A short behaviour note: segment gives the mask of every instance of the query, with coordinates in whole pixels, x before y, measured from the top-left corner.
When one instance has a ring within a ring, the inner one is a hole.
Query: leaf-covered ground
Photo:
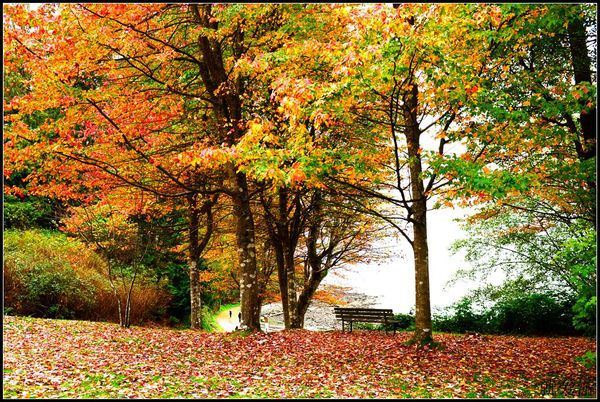
[[[445,346],[441,350],[420,350],[402,344],[410,337],[408,333],[388,334],[372,331],[338,332],[312,332],[302,330],[250,335],[198,332],[187,330],[135,327],[124,330],[113,324],[78,321],[36,319],[4,316],[4,397],[71,397],[78,398],[113,397],[179,397],[183,398],[230,397],[363,397],[395,398],[413,397],[541,397],[540,381],[550,376],[578,381],[583,378],[595,383],[596,369],[586,369],[573,359],[587,350],[595,350],[595,340],[584,338],[557,338],[436,334],[436,339]]]

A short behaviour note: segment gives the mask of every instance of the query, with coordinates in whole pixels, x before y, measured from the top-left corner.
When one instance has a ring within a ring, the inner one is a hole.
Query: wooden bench
[[[392,324],[394,334],[399,324],[399,321],[393,319],[393,314],[392,309],[353,308],[334,307],[336,318],[342,320],[342,331],[345,330],[346,323],[348,323],[350,333],[352,330],[352,326],[353,322],[379,323],[386,324]],[[389,327],[385,326],[385,330],[387,331]]]

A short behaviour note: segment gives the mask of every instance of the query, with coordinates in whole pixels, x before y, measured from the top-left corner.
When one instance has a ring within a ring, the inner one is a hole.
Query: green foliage
[[[580,356],[576,357],[576,361],[580,363],[585,367],[589,369],[596,367],[597,356],[595,355],[597,354],[592,351],[587,351],[586,353]]]
[[[577,299],[573,307],[574,315],[573,320],[573,324],[576,329],[581,331],[590,336],[595,333],[596,325],[596,253],[597,249],[596,240],[596,232],[593,228],[581,229],[578,236],[568,239],[563,243],[561,249],[555,254],[555,260],[569,267],[569,276],[570,280],[575,286],[577,294]]]
[[[449,308],[445,313],[433,318],[433,329],[437,331],[456,333],[464,333],[468,331],[487,333],[493,332],[488,321],[488,315],[483,313],[477,313],[474,309],[473,302],[470,298],[465,297]]]
[[[565,300],[560,306],[561,311],[567,302],[573,309],[572,313],[564,312],[559,321],[568,316],[572,316],[573,321],[572,328],[584,334],[591,335],[595,333],[596,301],[596,233],[594,228],[578,221],[568,224],[556,222],[545,223],[548,227],[539,227],[541,221],[528,214],[503,212],[471,225],[467,229],[468,237],[453,244],[454,249],[466,252],[465,259],[471,263],[471,269],[458,271],[455,279],[468,279],[483,283],[491,274],[499,270],[508,276],[503,286],[482,285],[474,294],[480,299],[495,302],[502,300],[519,300],[519,294],[561,294]],[[540,303],[546,303],[539,308],[553,309],[547,299],[539,299]],[[510,306],[506,305],[508,317],[512,316],[515,311],[509,312]],[[521,305],[516,309],[527,309],[526,305]],[[508,319],[503,325],[511,327]]]
[[[378,330],[382,329],[380,324],[367,323],[361,322],[356,322],[352,324],[353,331],[354,330]]]
[[[532,175],[524,173],[522,174],[516,174],[510,171],[496,170],[491,171],[487,169],[484,163],[474,163],[455,156],[447,156],[434,159],[431,166],[440,174],[451,175],[456,183],[461,183],[457,186],[456,195],[466,198],[470,198],[482,193],[488,194],[494,199],[500,199],[507,196],[510,191],[525,191],[530,188],[531,182],[535,179]]]
[[[14,229],[41,228],[55,228],[53,205],[48,199],[37,197],[29,197],[24,200],[19,200],[17,197],[6,195],[4,199],[4,227],[7,229],[16,228]]]
[[[167,309],[169,317],[172,317],[172,321],[175,323],[183,322],[185,325],[189,325],[190,313],[190,294],[189,273],[185,264],[179,264],[170,262],[165,266],[166,275],[168,279],[167,289],[172,296],[172,300]]]
[[[31,230],[23,232],[12,230],[4,231],[5,243],[4,273],[5,277],[5,303],[14,313],[41,317],[58,318],[70,318],[88,316],[94,304],[94,300],[99,284],[108,285],[97,270],[101,267],[101,260],[90,251],[84,249],[80,243],[70,240],[65,236],[56,232]],[[75,271],[74,263],[83,263],[92,267],[85,272]]]
[[[403,330],[410,331],[414,330],[415,321],[415,317],[413,315],[400,313],[393,316],[393,320],[398,321],[398,323],[392,324],[381,324],[365,323],[359,322],[353,323],[353,329],[362,329],[371,330],[386,331],[390,331],[394,329],[394,327],[398,330]]]
[[[202,319],[202,329],[209,332],[213,332],[217,331],[220,327],[216,320],[218,313],[215,309],[203,304],[201,311]]]
[[[415,322],[415,318],[413,315],[407,314],[396,314],[398,315],[394,315],[394,320],[398,321],[399,322],[398,326],[400,329],[407,330],[411,330],[414,328]]]
[[[69,318],[114,321],[117,316],[117,304],[107,276],[106,266],[103,259],[79,241],[74,240],[59,232],[48,230],[33,230],[21,231],[12,229],[4,231],[4,300],[6,308],[12,314],[51,318]],[[132,320],[138,323],[148,320],[159,320],[164,314],[164,307],[169,301],[169,295],[161,289],[165,282],[152,284],[145,278],[139,276],[133,291]],[[126,272],[128,267],[123,267]]]
[[[393,320],[397,321],[396,324],[381,324],[378,329],[385,330],[393,330],[394,326],[395,325],[397,330],[403,330],[410,331],[414,330],[415,323],[415,319],[414,315],[400,313],[393,316]]]
[[[588,298],[587,296],[583,296],[578,299],[573,307],[575,315],[573,318],[573,324],[575,328],[591,336],[595,333],[596,327],[595,323],[596,313],[597,298],[595,295]]]
[[[460,333],[469,332],[532,335],[564,335],[577,333],[572,324],[571,302],[567,300],[560,300],[549,294],[532,293],[534,294],[510,295],[500,300],[489,307],[477,306],[472,298],[465,297],[448,309],[445,313],[435,317],[433,326],[436,331]]]
[[[558,301],[554,298],[546,294],[531,294],[500,301],[490,310],[491,320],[491,328],[499,333],[511,333],[531,335],[568,334],[573,332],[572,321],[572,315],[570,304]]]

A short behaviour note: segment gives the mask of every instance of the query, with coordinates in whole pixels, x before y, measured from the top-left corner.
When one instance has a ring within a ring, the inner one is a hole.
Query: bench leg
[[[352,332],[353,326],[353,321],[350,321],[350,332]]]

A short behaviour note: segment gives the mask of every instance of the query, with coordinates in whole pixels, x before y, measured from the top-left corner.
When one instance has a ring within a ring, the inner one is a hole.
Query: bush
[[[70,239],[62,233],[46,230],[29,230],[25,231],[7,230],[4,234],[4,297],[5,307],[11,314],[50,318],[67,318],[101,320],[118,322],[117,303],[106,274],[106,266],[100,257],[90,250],[81,242]],[[160,288],[162,284],[152,285],[142,279],[137,282],[132,293],[132,322],[137,324],[150,320],[160,319],[164,314],[170,298],[169,294]]]
[[[575,359],[586,368],[588,369],[592,369],[596,367],[597,356],[596,355],[593,351],[587,351],[582,355],[575,358]]]
[[[451,307],[443,314],[433,318],[433,329],[437,331],[457,333],[464,333],[469,331],[486,333],[491,332],[495,332],[488,321],[488,314],[475,312],[472,300],[466,296]]]
[[[98,267],[102,264],[98,257],[74,242],[69,241],[66,236],[47,231],[31,230],[22,232],[13,230],[4,232],[5,241],[4,253],[5,305],[17,314],[51,318],[71,318],[84,316],[93,308],[95,295],[103,281],[100,274],[93,270],[80,270],[78,275],[72,264],[76,262],[81,266]]]
[[[545,294],[529,294],[500,301],[491,309],[491,313],[493,326],[498,333],[513,333],[531,335],[541,335],[568,334],[575,333],[572,326],[573,316],[570,302],[560,302],[549,295]]]
[[[573,307],[574,316],[573,319],[573,326],[587,336],[594,336],[596,329],[596,312],[597,296],[582,295],[576,302]]]
[[[596,262],[597,246],[597,237],[595,228],[582,227],[577,236],[572,237],[563,242],[562,247],[558,253],[553,258],[556,262],[563,266],[569,267],[569,282],[575,286],[576,292],[576,300],[573,305],[573,326],[579,331],[589,336],[594,336],[596,329],[596,274],[597,266]]]
[[[56,227],[54,220],[53,206],[49,200],[39,197],[29,197],[25,200],[21,201],[16,197],[10,195],[6,195],[4,201],[4,209],[3,213],[5,229],[25,229],[34,227],[47,228],[52,228]]]
[[[466,296],[450,308],[442,315],[434,317],[433,326],[435,331],[461,333],[470,332],[531,335],[560,335],[575,334],[576,332],[572,325],[573,314],[571,310],[571,301],[567,300],[561,301],[549,294],[534,293],[517,296],[506,297],[498,301],[495,305],[476,313],[472,300]]]

